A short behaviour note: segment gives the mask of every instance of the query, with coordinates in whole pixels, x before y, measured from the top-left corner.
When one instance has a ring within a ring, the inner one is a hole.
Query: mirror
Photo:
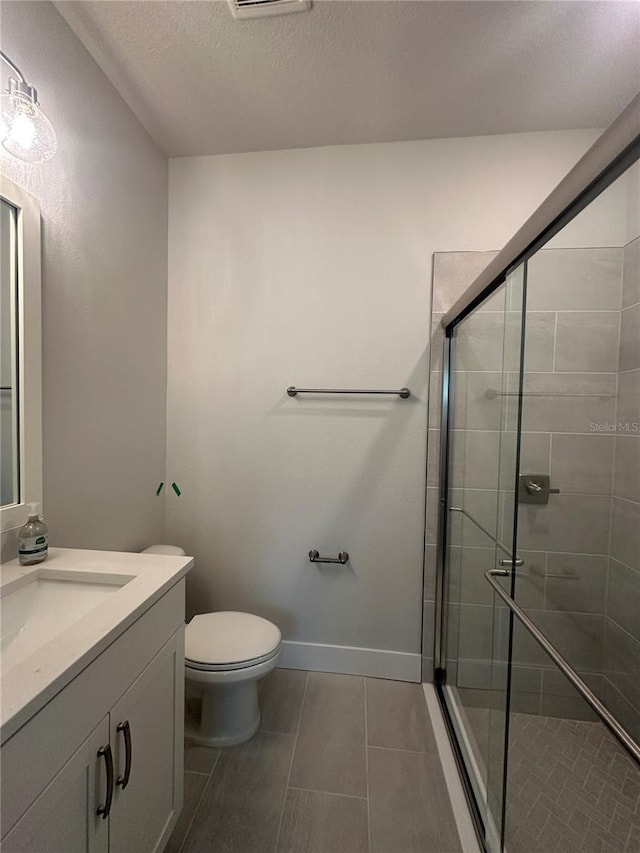
[[[17,338],[17,314],[18,300],[16,250],[16,230],[17,210],[2,198],[0,204],[0,507],[9,506],[18,503],[20,498],[19,490],[18,443],[19,428],[18,417],[17,359],[18,355]]]
[[[10,557],[17,529],[26,521],[29,501],[42,503],[41,363],[41,271],[40,214],[38,200],[3,176],[0,180],[0,388],[0,520],[4,558]]]

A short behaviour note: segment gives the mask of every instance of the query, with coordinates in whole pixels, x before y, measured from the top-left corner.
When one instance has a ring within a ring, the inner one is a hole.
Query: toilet
[[[190,741],[207,746],[229,746],[242,743],[252,737],[260,723],[257,682],[275,668],[280,657],[282,641],[280,630],[270,621],[252,614],[234,611],[221,611],[196,615],[185,627],[185,676],[188,695],[196,694],[202,696],[202,708],[199,724],[195,727],[187,726],[186,735]],[[184,549],[169,545],[153,545],[142,553],[184,556]]]

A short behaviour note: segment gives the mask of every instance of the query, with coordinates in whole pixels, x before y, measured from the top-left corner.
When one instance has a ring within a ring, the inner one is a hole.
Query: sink
[[[16,558],[0,566],[0,743],[5,744],[29,720],[107,649],[147,611],[175,587],[184,595],[183,577],[194,564],[191,558],[149,554],[50,547],[47,560],[33,566],[21,566]]]
[[[8,592],[0,598],[1,652],[0,657],[2,674],[7,672],[102,603],[107,598],[117,593],[130,580],[117,575],[104,575],[98,580],[79,577],[77,572],[72,578],[53,572],[48,572],[46,578],[35,574],[27,582]]]

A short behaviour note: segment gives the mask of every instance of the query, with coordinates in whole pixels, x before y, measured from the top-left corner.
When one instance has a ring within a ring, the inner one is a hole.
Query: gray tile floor
[[[260,684],[261,730],[245,745],[219,750],[185,745],[185,807],[168,845],[167,853],[414,853],[459,853],[461,849],[421,685],[351,676],[277,669]]]

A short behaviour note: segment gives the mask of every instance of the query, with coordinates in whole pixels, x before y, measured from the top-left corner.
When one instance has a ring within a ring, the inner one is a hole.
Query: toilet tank
[[[180,547],[172,545],[157,544],[148,547],[140,553],[158,554],[174,556],[185,556],[185,551]]]

